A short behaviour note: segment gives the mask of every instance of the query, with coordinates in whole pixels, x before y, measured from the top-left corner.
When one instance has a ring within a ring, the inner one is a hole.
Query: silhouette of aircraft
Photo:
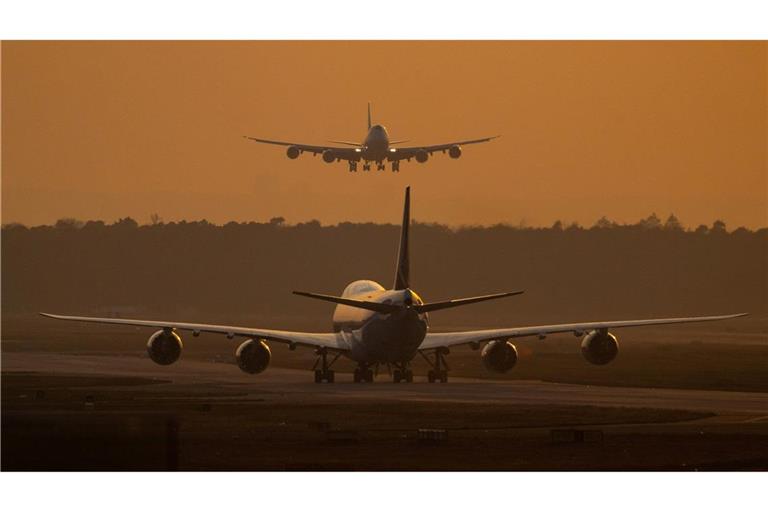
[[[314,157],[319,153],[327,164],[344,160],[348,162],[350,172],[356,172],[358,162],[363,162],[363,171],[371,171],[371,162],[375,162],[379,171],[384,171],[387,162],[391,162],[392,172],[399,172],[401,160],[409,161],[413,158],[420,163],[425,163],[434,152],[448,153],[451,158],[459,158],[462,154],[462,145],[467,145],[487,142],[494,139],[498,136],[433,145],[413,147],[393,147],[408,141],[403,140],[391,141],[386,128],[379,124],[371,125],[371,107],[369,102],[368,107],[368,134],[362,143],[343,141],[328,141],[335,144],[341,144],[348,147],[320,146],[264,139],[247,136],[244,137],[256,142],[283,146],[287,146],[286,155],[291,159],[295,159],[305,152],[312,153]]]
[[[180,357],[183,346],[177,331],[192,331],[194,337],[202,332],[222,334],[231,339],[237,336],[247,338],[235,351],[238,367],[246,373],[256,374],[265,370],[270,362],[272,353],[266,341],[285,343],[293,351],[298,345],[314,348],[319,357],[315,365],[315,382],[334,382],[333,363],[342,355],[357,363],[354,375],[354,382],[373,382],[375,369],[382,363],[391,367],[394,382],[412,382],[414,376],[409,364],[419,354],[432,366],[428,373],[429,382],[447,382],[447,367],[445,359],[451,346],[468,345],[477,351],[484,342],[480,356],[485,367],[491,372],[506,373],[516,364],[518,357],[516,347],[509,341],[514,338],[536,336],[542,339],[551,334],[569,332],[583,339],[581,343],[582,356],[590,363],[597,365],[609,364],[616,356],[619,348],[617,337],[609,331],[616,328],[722,320],[743,316],[747,313],[729,315],[616,321],[602,321],[453,332],[431,333],[428,328],[428,313],[450,308],[521,294],[522,290],[481,296],[426,303],[410,288],[409,256],[410,186],[406,191],[397,265],[393,287],[389,290],[372,280],[357,280],[348,285],[340,296],[294,291],[295,294],[336,304],[333,316],[333,333],[304,333],[244,327],[165,321],[69,316],[40,313],[47,317],[63,320],[151,327],[159,329],[148,338],[147,349],[150,359],[161,365],[173,364]]]

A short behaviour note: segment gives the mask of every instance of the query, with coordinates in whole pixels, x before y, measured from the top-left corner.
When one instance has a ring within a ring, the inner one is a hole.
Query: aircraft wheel
[[[328,370],[326,374],[326,381],[329,383],[334,383],[335,377],[335,372],[332,370]]]
[[[322,371],[320,370],[315,370],[314,375],[314,379],[315,383],[321,383],[322,381]]]
[[[360,370],[361,369],[357,368],[354,370],[354,374],[353,379],[355,383],[359,383],[361,380]]]
[[[413,382],[413,374],[412,370],[408,369],[410,370],[406,370],[405,374],[405,378],[406,382],[411,383]]]
[[[372,369],[367,369],[365,372],[365,381],[370,383],[374,382],[374,374]]]
[[[402,379],[401,371],[399,370],[394,370],[393,375],[393,382],[396,383],[400,383]]]
[[[428,382],[430,383],[434,383],[436,379],[435,371],[433,370],[429,370],[427,377],[428,377]]]
[[[444,370],[440,372],[440,382],[443,383],[447,383],[448,380],[447,371]]]

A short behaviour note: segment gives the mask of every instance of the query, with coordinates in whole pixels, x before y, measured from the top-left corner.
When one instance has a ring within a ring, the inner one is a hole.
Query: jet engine
[[[456,159],[460,157],[462,153],[462,148],[458,145],[454,145],[449,148],[448,152],[450,157]]]
[[[298,147],[294,146],[289,146],[286,151],[286,153],[287,157],[291,159],[295,159],[299,157],[300,153],[300,151]]]
[[[428,160],[429,156],[428,152],[424,150],[418,150],[415,154],[415,158],[417,162],[421,163],[425,163]]]
[[[495,340],[488,343],[483,349],[481,353],[481,358],[484,365],[489,371],[500,373],[506,373],[516,364],[518,357],[517,351],[515,345],[506,340]]]
[[[149,339],[147,345],[147,352],[152,361],[160,365],[169,365],[177,361],[180,357],[183,346],[180,336],[172,330],[164,330],[156,331]]]
[[[263,372],[269,365],[271,358],[271,352],[264,340],[258,340],[248,339],[239,346],[236,351],[236,358],[239,368],[244,372],[252,374],[257,374]]]
[[[618,353],[618,342],[616,336],[605,330],[594,330],[585,336],[582,342],[581,347],[583,357],[590,363],[596,365],[604,365],[609,363],[615,359]]]
[[[322,154],[322,156],[323,160],[327,163],[331,163],[335,161],[337,157],[336,158],[336,154],[333,151],[329,149],[330,150],[325,150]]]

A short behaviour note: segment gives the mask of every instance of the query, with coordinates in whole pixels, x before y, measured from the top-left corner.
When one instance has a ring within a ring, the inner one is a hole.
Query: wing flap
[[[93,323],[121,325],[144,327],[151,327],[161,329],[171,329],[220,334],[231,336],[264,338],[272,341],[316,347],[323,347],[343,351],[349,350],[349,346],[341,334],[335,333],[307,333],[232,326],[166,321],[132,319],[89,317],[60,315],[45,313],[40,313],[41,315],[53,319]]]
[[[576,333],[592,331],[591,330],[660,325],[726,320],[745,316],[749,313],[709,316],[616,321],[592,322],[521,327],[459,332],[433,333],[428,333],[419,349],[427,349],[487,341],[495,339],[504,339],[531,336],[544,336],[557,333],[572,332]]]
[[[290,142],[265,139],[247,136],[243,137],[247,139],[259,143],[283,146],[291,146],[296,148],[303,152],[308,152],[314,154],[320,154],[327,150],[333,151],[337,157],[346,160],[359,160],[359,156],[356,152],[356,148],[343,147],[325,146],[312,145]],[[343,142],[338,143],[360,146],[358,144]]]

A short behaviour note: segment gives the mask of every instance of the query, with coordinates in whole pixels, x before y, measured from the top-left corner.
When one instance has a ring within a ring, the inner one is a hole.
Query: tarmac
[[[140,377],[167,380],[176,385],[194,385],[194,389],[204,389],[206,385],[221,387],[236,386],[239,392],[246,391],[248,398],[281,402],[345,402],[366,401],[436,402],[485,404],[555,405],[671,409],[709,412],[743,422],[768,422],[768,393],[701,390],[637,388],[566,384],[539,381],[450,378],[448,383],[428,383],[425,377],[417,375],[413,383],[393,383],[387,372],[380,373],[373,383],[353,383],[351,374],[337,373],[335,384],[316,384],[310,371],[270,368],[258,375],[244,374],[233,364],[183,359],[170,366],[158,366],[146,358],[130,356],[6,352],[2,356],[2,372],[33,372],[64,375]]]

